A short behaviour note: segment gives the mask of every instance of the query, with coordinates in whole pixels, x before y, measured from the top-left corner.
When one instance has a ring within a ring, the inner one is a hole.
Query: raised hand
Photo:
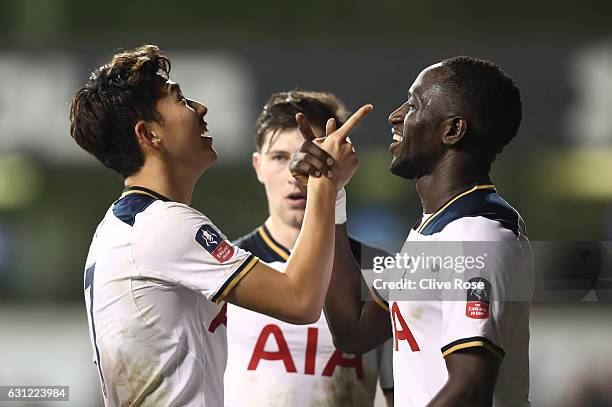
[[[338,130],[334,119],[328,120],[326,127],[326,138],[317,140],[307,119],[301,112],[296,115],[296,120],[300,131],[305,140],[293,157],[289,167],[291,173],[305,191],[309,176],[316,176],[325,175],[331,179],[339,189],[346,185],[358,167],[358,161],[353,146],[347,139],[349,135],[354,129],[373,108],[370,104],[360,107]]]

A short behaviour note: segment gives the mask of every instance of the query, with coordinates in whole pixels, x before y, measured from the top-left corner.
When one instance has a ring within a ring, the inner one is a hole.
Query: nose
[[[405,111],[405,105],[402,105],[394,111],[389,115],[388,120],[389,124],[394,125],[398,124],[403,123],[405,116],[406,112]]]
[[[189,103],[191,107],[195,110],[200,117],[204,117],[207,113],[208,111],[207,107],[200,103],[200,102],[193,100],[189,100]]]

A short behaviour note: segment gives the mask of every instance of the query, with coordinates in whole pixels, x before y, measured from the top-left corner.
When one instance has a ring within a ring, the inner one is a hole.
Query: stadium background
[[[147,2],[44,0],[2,0],[0,7],[0,385],[37,384],[70,385],[72,406],[96,406],[101,398],[93,365],[82,298],[82,270],[90,238],[99,220],[123,187],[119,178],[79,150],[69,136],[67,114],[71,95],[93,69],[108,59],[115,51],[147,43],[156,43],[173,59],[172,77],[182,84],[185,94],[209,106],[207,118],[221,160],[199,182],[193,203],[234,239],[265,220],[265,196],[250,167],[255,117],[271,92],[295,88],[335,92],[352,109],[368,101],[376,107],[353,137],[362,164],[349,189],[349,216],[351,233],[372,241],[402,240],[419,215],[418,198],[412,185],[388,173],[390,133],[385,117],[402,102],[411,83],[422,68],[445,57],[462,54],[490,59],[500,64],[521,85],[525,113],[519,136],[506,150],[494,167],[494,181],[504,197],[521,210],[532,241],[612,241],[612,69],[611,2],[595,1],[488,2],[358,1],[260,2],[151,1]],[[539,406],[612,406],[612,329],[610,304],[588,290],[576,289],[558,301],[539,301],[533,306],[531,354],[532,398]],[[558,262],[551,272],[589,280],[600,264],[576,258],[576,253],[591,253],[592,244],[555,244]]]

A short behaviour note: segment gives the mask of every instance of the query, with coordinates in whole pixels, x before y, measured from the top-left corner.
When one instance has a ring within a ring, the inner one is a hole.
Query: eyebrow
[[[269,150],[266,152],[265,153],[266,155],[279,154],[286,154],[291,155],[291,153],[285,150],[277,149],[273,150]]]

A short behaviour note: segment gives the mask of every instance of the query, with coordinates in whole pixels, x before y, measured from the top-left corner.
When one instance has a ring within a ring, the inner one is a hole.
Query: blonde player
[[[393,396],[391,343],[387,342],[378,348],[363,354],[346,354],[335,348],[324,314],[315,323],[307,325],[290,324],[271,317],[228,304],[228,362],[225,377],[225,406],[307,406],[318,405],[341,406],[372,406],[374,402],[377,378],[387,399],[391,401]],[[297,113],[303,113],[313,125],[316,135],[323,136],[326,121],[331,118],[342,125],[349,115],[336,97],[328,93],[297,91],[275,93],[271,96],[259,116],[256,128],[256,151],[253,155],[253,163],[258,179],[265,187],[269,211],[269,216],[263,224],[234,243],[280,270],[284,270],[303,223],[307,197],[290,174],[288,166],[292,156],[303,141],[294,118]],[[354,255],[359,258],[362,252],[361,243],[351,238],[350,243]]]
[[[124,178],[125,191],[110,207],[96,230],[86,262],[85,297],[95,361],[99,373],[105,406],[132,405],[223,406],[223,376],[227,355],[225,301],[293,323],[312,323],[319,318],[331,271],[334,235],[334,208],[337,193],[357,169],[357,160],[345,136],[372,109],[369,105],[362,108],[338,131],[330,132],[323,146],[336,159],[333,176],[308,181],[310,192],[302,229],[283,274],[259,260],[256,256],[231,244],[211,220],[189,205],[197,179],[218,159],[204,119],[208,108],[184,96],[179,85],[169,80],[170,62],[155,46],[148,45],[115,55],[110,63],[95,70],[87,83],[74,95],[70,115],[72,136],[79,145]]]

